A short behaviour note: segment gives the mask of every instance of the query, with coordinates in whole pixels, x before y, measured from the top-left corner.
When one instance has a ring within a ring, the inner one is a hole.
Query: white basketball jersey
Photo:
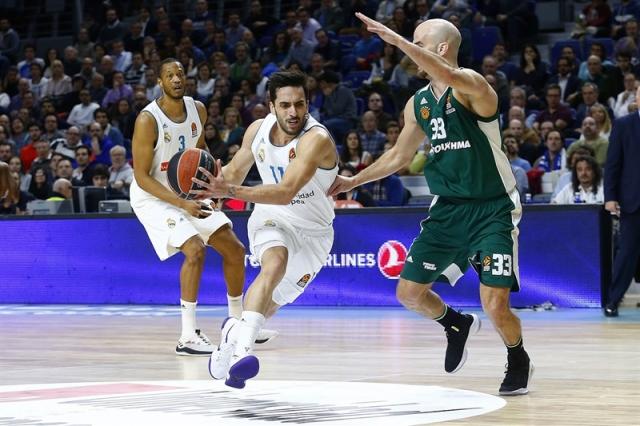
[[[202,126],[195,102],[193,98],[184,96],[183,98],[186,111],[186,117],[184,121],[179,123],[172,120],[165,115],[155,100],[146,106],[143,110],[148,112],[154,117],[157,127],[158,138],[154,148],[154,156],[149,174],[166,187],[170,189],[167,178],[167,172],[169,161],[177,152],[196,147],[197,142],[202,132]],[[135,182],[131,185],[138,185]]]
[[[311,179],[294,197],[289,205],[256,204],[254,211],[259,212],[269,212],[274,218],[285,220],[295,226],[309,230],[323,230],[330,226],[335,216],[332,199],[326,193],[334,181],[338,170],[338,163],[331,169],[318,168]],[[264,119],[253,140],[251,147],[259,173],[264,184],[278,184],[284,176],[288,165],[295,158],[297,145],[301,137],[313,127],[321,127],[327,129],[313,118],[309,117],[303,129],[299,135],[287,144],[283,146],[275,146],[270,140],[270,133],[273,127],[277,122],[275,115],[269,114]]]

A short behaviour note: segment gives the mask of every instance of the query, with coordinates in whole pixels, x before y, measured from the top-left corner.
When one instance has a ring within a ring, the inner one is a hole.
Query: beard
[[[281,117],[277,113],[273,113],[276,117],[280,129],[290,136],[296,136],[301,132],[305,125],[308,117],[308,112],[302,118],[298,117],[297,128],[292,130],[287,120]]]

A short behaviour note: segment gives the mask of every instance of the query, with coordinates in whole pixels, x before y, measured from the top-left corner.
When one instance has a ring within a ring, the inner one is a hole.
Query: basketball
[[[214,158],[207,151],[197,148],[191,148],[176,153],[169,162],[167,173],[168,173],[168,182],[172,190],[181,198],[189,200],[197,197],[189,191],[204,189],[199,185],[191,181],[193,177],[205,181],[209,180],[198,168],[203,167],[215,175],[216,171],[216,166]]]

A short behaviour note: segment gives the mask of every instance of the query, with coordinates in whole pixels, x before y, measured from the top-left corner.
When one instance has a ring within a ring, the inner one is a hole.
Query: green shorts
[[[421,222],[421,233],[412,243],[401,275],[403,279],[425,284],[443,280],[453,285],[462,276],[471,264],[477,272],[481,283],[489,286],[510,288],[513,292],[519,290],[518,242],[518,226],[522,211],[517,191],[508,195],[496,199],[473,202],[465,202],[437,197],[431,205],[428,218]]]

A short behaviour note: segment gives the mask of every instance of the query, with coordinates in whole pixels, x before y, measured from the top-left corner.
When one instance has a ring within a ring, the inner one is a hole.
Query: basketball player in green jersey
[[[509,302],[510,292],[519,290],[517,240],[521,207],[509,161],[503,152],[498,119],[498,101],[496,93],[482,76],[473,70],[457,67],[457,57],[462,37],[456,27],[443,19],[426,20],[415,29],[413,42],[408,41],[385,26],[356,12],[369,30],[407,54],[429,78],[430,84],[417,92],[407,103],[404,110],[405,125],[395,146],[374,163],[352,178],[338,176],[329,193],[335,194],[394,173],[409,162],[426,136],[431,144],[424,172],[434,198],[429,211],[429,218],[422,222],[420,233],[411,246],[397,288],[397,297],[405,307],[437,321],[445,328],[448,343],[445,359],[445,370],[450,373],[458,371],[466,361],[468,336],[480,330],[480,321],[476,315],[461,314],[444,303],[432,289],[433,281],[447,281],[453,285],[470,265],[474,266],[480,278],[480,296],[483,308],[504,341],[508,354],[508,369],[499,390],[500,395],[518,395],[527,393],[533,366],[523,346],[521,323],[511,310]]]

